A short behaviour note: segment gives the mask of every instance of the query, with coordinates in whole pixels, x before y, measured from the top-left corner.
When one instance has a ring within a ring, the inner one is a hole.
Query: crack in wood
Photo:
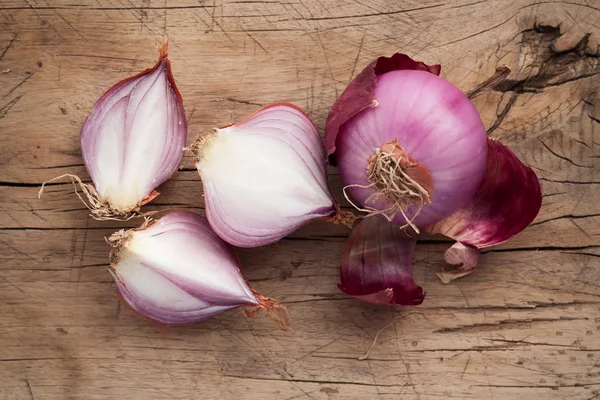
[[[573,48],[560,52],[552,51],[552,54],[541,60],[538,70],[536,74],[520,80],[506,80],[496,86],[495,90],[502,92],[514,92],[518,94],[528,92],[536,92],[547,87],[558,86],[575,81],[592,77],[596,75],[600,74],[600,63],[596,60],[593,71],[581,73],[578,68],[574,68],[573,64],[576,64],[581,61],[599,59],[600,56],[596,56],[590,55],[585,52],[589,42],[590,34],[586,34],[582,38]],[[538,52],[542,52],[548,50],[552,50],[555,40],[562,35],[560,27],[556,27],[540,25],[537,25],[533,28],[522,31],[523,38],[522,43],[526,43],[535,46],[536,41],[540,43],[536,46],[546,45],[547,48],[538,48]],[[553,82],[551,81],[565,74],[572,76]],[[541,35],[546,40],[541,40],[537,35]],[[542,53],[539,57],[543,57]]]
[[[4,107],[0,108],[0,119],[5,118],[12,107],[17,104],[24,95],[19,95],[14,99],[7,103]]]
[[[587,249],[600,248],[600,245],[590,245],[586,246],[563,247],[559,246],[550,246],[528,247],[517,248],[499,249],[489,249],[482,253],[483,254],[491,253],[496,252],[507,252],[530,251],[536,251],[543,250],[547,251],[564,250],[582,250]]]
[[[14,87],[6,94],[2,97],[4,98],[8,97],[11,94],[17,89],[29,80],[34,75],[36,71],[33,72],[25,77],[25,78]]]
[[[132,10],[136,11],[151,10],[176,10],[199,9],[203,9],[216,8],[212,5],[193,5],[187,6],[181,5],[183,6],[141,6],[119,7],[83,7],[75,6],[77,7],[61,6],[39,6],[17,7],[3,7],[2,10],[10,11],[11,10],[66,10],[89,11],[128,11]]]
[[[577,223],[574,219],[570,219],[571,223],[581,232],[589,239],[592,240],[592,237],[578,224]]]
[[[567,192],[558,192],[554,193],[550,193],[544,194],[543,193],[542,198],[546,198],[555,196],[560,195],[567,194]]]
[[[261,104],[245,100],[241,100],[233,98],[225,98],[226,101],[228,101],[246,105],[250,105],[262,107],[264,105],[262,104]],[[196,169],[194,168],[193,170],[195,171]]]
[[[316,17],[304,18],[305,20],[310,21],[321,21],[330,20],[345,19],[360,18],[381,16],[401,14],[417,11],[435,8],[441,7],[447,4],[442,2],[441,4],[437,4],[428,6],[418,7],[409,9],[393,11],[385,12],[380,12],[364,14],[352,15],[343,16],[327,17]]]
[[[561,180],[555,180],[543,177],[540,177],[539,180],[542,181],[550,182],[555,183],[569,184],[584,185],[589,185],[600,184],[600,181],[581,181]]]
[[[484,387],[507,388],[524,388],[543,389],[547,389],[549,388],[554,390],[558,390],[562,387],[566,388],[571,387],[580,387],[595,386],[600,385],[600,383],[574,383],[576,384],[544,385],[501,385],[497,384],[483,385],[471,385],[471,387]]]
[[[467,325],[462,325],[455,327],[444,328],[433,331],[435,333],[449,333],[471,331],[483,331],[509,329],[519,325],[526,324],[546,323],[551,322],[571,321],[588,320],[587,318],[561,317],[559,318],[534,318],[519,320],[503,320],[493,323],[478,323]]]
[[[551,218],[537,222],[531,224],[528,226],[533,226],[540,225],[545,223],[563,219],[583,219],[588,218],[599,217],[600,213],[596,214],[574,215],[563,215]]]
[[[502,111],[498,114],[496,119],[492,125],[487,131],[487,134],[490,135],[497,129],[504,120],[508,114],[509,114],[510,110],[516,101],[518,96],[517,94],[513,94]]]
[[[498,339],[485,339],[494,342],[500,342],[512,344],[521,344],[535,346],[540,346],[561,347],[574,348],[575,350],[579,350],[579,347],[572,345],[555,344],[551,343],[541,342],[531,342],[523,340],[518,340]],[[584,350],[587,351],[591,351],[588,349]]]
[[[5,55],[12,46],[16,40],[18,36],[18,33],[15,33],[13,37],[9,42],[8,46],[6,47],[0,55],[0,61],[2,61]]]
[[[35,400],[35,398],[33,394],[29,379],[26,379],[26,385],[30,396],[32,400]]]
[[[326,384],[351,385],[363,386],[376,387],[396,387],[411,386],[407,384],[405,385],[397,384],[375,384],[355,381],[355,382],[350,381],[326,380],[319,380],[288,378],[271,378],[263,377],[263,378],[247,376],[242,376],[231,374],[225,374],[223,375],[231,378],[244,379],[266,381],[279,381],[286,382],[303,383]]]
[[[41,183],[36,183],[14,182],[0,182],[0,188],[1,186],[10,187],[33,187],[38,188],[43,184]],[[53,186],[73,185],[72,184],[71,182],[52,182],[44,184],[46,187]],[[81,180],[85,183],[91,183],[91,180]]]
[[[561,155],[557,153],[548,146],[541,138],[537,138],[537,140],[541,143],[543,147],[551,153],[551,154],[560,159],[566,161],[572,165],[579,168],[586,168],[590,169],[594,167],[592,166],[584,165],[576,163],[568,157]]]

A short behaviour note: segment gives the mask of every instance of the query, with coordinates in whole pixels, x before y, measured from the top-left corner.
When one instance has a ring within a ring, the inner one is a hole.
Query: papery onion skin
[[[542,195],[540,183],[534,171],[523,164],[509,148],[491,137],[488,141],[488,157],[484,177],[480,186],[474,196],[465,207],[446,218],[436,223],[425,227],[425,231],[431,233],[439,233],[454,239],[461,243],[480,249],[506,242],[527,227],[535,218],[539,212],[542,202]]]
[[[259,110],[240,122],[221,128],[201,139],[193,146],[198,159],[196,165],[203,183],[207,217],[214,231],[225,241],[239,247],[256,247],[276,242],[310,221],[335,215],[338,209],[327,182],[326,157],[322,140],[314,124],[301,109],[289,103],[275,103]]]
[[[112,239],[117,242],[117,249],[111,253],[111,266],[110,271],[116,283],[120,296],[132,309],[151,321],[164,325],[175,325],[195,323],[239,306],[260,306],[260,300],[245,279],[240,267],[238,258],[229,246],[216,236],[205,219],[193,213],[187,212],[172,212],[147,227],[113,235]]]
[[[182,97],[175,83],[167,53],[167,42],[161,46],[159,59],[154,67],[119,82],[101,96],[86,119],[81,129],[81,148],[86,167],[93,181],[96,193],[101,203],[106,203],[114,215],[125,214],[136,209],[159,194],[153,190],[172,176],[180,165],[187,137],[187,122],[185,116]]]
[[[333,106],[327,118],[325,132],[325,143],[327,155],[333,154],[336,149],[336,140],[340,127],[346,122],[363,110],[375,106],[374,88],[376,83],[377,77],[387,72],[398,70],[418,70],[431,72],[436,75],[440,75],[441,65],[434,65],[430,66],[424,63],[415,61],[406,55],[400,53],[396,53],[391,57],[380,57],[371,63],[354,78]]]
[[[416,233],[409,236],[406,232],[378,217],[371,217],[362,220],[353,230],[347,241],[342,254],[340,272],[341,283],[337,287],[346,294],[374,304],[387,305],[420,305],[426,296],[422,288],[415,283],[412,277],[412,261],[416,240]]]
[[[478,248],[468,245],[466,245],[460,242],[457,242],[447,250],[444,254],[444,258],[447,263],[453,265],[461,265],[461,269],[466,269],[464,270],[475,268],[479,260],[480,252]]]
[[[381,57],[371,64],[354,79],[333,107],[327,121],[325,138],[328,153],[336,151],[335,156],[342,180],[349,192],[361,205],[383,210],[389,208],[389,202],[370,198],[378,189],[365,187],[371,184],[365,172],[369,163],[369,157],[385,144],[397,139],[404,152],[416,162],[425,166],[433,179],[434,192],[429,204],[425,203],[422,209],[414,204],[407,207],[407,217],[417,226],[434,223],[464,206],[476,191],[482,178],[485,166],[487,149],[485,128],[475,107],[463,93],[449,82],[439,77],[440,67],[427,65],[413,60],[402,54],[395,54],[392,58]],[[396,212],[393,223],[404,226],[408,220],[401,214]]]

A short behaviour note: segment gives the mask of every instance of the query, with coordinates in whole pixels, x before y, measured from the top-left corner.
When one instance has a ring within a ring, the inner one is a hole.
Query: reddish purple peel
[[[465,207],[446,218],[432,225],[426,226],[424,230],[431,233],[440,233],[462,243],[479,249],[503,243],[525,229],[536,217],[541,207],[542,197],[540,185],[537,177],[533,170],[522,163],[510,149],[495,139],[488,139],[488,157],[483,181],[472,199]]]
[[[447,263],[451,265],[460,265],[457,269],[449,271],[442,270],[441,272],[437,272],[436,274],[444,284],[448,284],[454,280],[468,275],[474,271],[479,260],[480,250],[474,247],[457,242],[444,252],[444,258]]]
[[[340,128],[345,122],[349,120],[363,110],[374,105],[374,88],[377,76],[381,75],[388,72],[398,70],[418,70],[427,71],[439,76],[441,69],[441,65],[436,65],[430,66],[421,62],[415,61],[406,55],[400,53],[396,53],[391,57],[380,57],[371,63],[354,78],[333,106],[328,116],[325,131],[325,143],[327,155],[331,155],[335,152],[336,146],[335,142]]]
[[[444,254],[444,258],[446,262],[451,265],[460,265],[459,269],[463,271],[471,270],[475,268],[478,262],[480,254],[480,250],[474,247],[464,244],[460,242],[456,242],[456,243],[446,250]]]
[[[374,304],[387,305],[418,305],[423,302],[426,292],[412,280],[412,259],[416,241],[416,235],[409,237],[406,232],[378,217],[371,217],[363,220],[353,230],[347,242],[342,255],[340,273],[341,282],[338,286],[340,290],[346,294]]]

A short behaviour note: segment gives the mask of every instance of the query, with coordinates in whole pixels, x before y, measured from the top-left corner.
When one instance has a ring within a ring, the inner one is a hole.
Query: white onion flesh
[[[326,157],[321,138],[312,122],[299,108],[287,104],[276,104],[262,109],[241,122],[215,131],[202,145],[196,166],[203,181],[208,219],[215,232],[226,241],[239,247],[254,247],[275,242],[311,220],[330,216],[336,212],[336,206],[327,184]]]

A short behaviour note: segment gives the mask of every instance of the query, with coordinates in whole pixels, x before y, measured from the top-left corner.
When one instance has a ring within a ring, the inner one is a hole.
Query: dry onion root
[[[120,221],[127,221],[134,218],[142,217],[146,218],[156,214],[157,211],[140,212],[140,207],[149,202],[154,198],[160,194],[155,190],[135,207],[131,209],[121,210],[114,210],[106,200],[101,200],[98,196],[93,185],[84,183],[79,176],[72,174],[64,174],[43,183],[38,192],[38,199],[40,199],[44,192],[46,184],[50,183],[63,178],[70,178],[76,194],[80,200],[90,212],[90,216],[99,221],[111,220]],[[85,196],[85,200],[78,190],[78,186]]]
[[[397,139],[395,139],[376,149],[376,153],[368,158],[367,177],[370,184],[366,186],[358,184],[350,184],[343,188],[344,195],[347,201],[359,211],[367,213],[367,217],[380,215],[386,218],[389,223],[393,221],[398,213],[402,214],[406,222],[399,229],[410,227],[418,234],[420,230],[413,222],[417,217],[425,204],[430,204],[433,193],[433,181],[426,167],[416,162],[410,157],[405,154]],[[365,206],[356,205],[349,197],[347,192],[349,188],[371,189],[371,194],[364,202]],[[418,207],[416,211],[410,218],[405,214],[409,206],[414,204]],[[368,205],[379,201],[389,206],[383,209],[379,209]]]
[[[74,185],[78,184],[85,197],[76,192],[79,198],[91,212],[91,216],[98,220],[118,220],[125,221],[135,217],[148,216],[154,213],[140,213],[140,207],[159,195],[155,188],[172,176],[180,165],[187,136],[187,125],[181,96],[175,84],[167,52],[168,44],[166,40],[159,48],[159,59],[153,67],[117,83],[101,96],[86,119],[81,130],[81,144],[83,159],[94,184],[86,184],[76,175],[66,174],[44,183],[37,196],[43,195],[45,184],[69,176]]]

